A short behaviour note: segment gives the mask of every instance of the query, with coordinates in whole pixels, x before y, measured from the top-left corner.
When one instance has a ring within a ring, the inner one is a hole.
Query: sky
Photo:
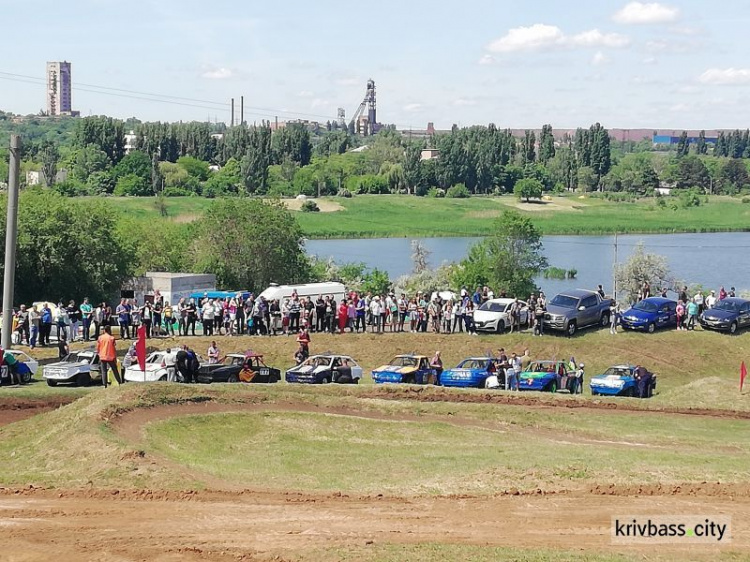
[[[71,60],[74,85],[73,104],[83,115],[98,114],[162,121],[229,120],[229,98],[245,96],[245,120],[304,118],[322,121],[335,118],[340,106],[350,118],[364,97],[367,79],[376,81],[379,120],[402,129],[423,128],[432,120],[437,128],[494,123],[499,127],[534,128],[550,122],[555,128],[573,128],[599,122],[610,128],[745,128],[750,126],[750,62],[747,58],[746,31],[750,17],[747,0],[684,0],[662,3],[615,0],[537,0],[526,2],[500,0],[379,0],[370,3],[335,0],[285,0],[281,1],[197,0],[0,0],[0,13],[11,18],[3,27],[4,55],[0,60],[0,110],[24,114],[38,112],[45,104],[43,80],[46,60]],[[165,104],[143,94],[170,96]]]

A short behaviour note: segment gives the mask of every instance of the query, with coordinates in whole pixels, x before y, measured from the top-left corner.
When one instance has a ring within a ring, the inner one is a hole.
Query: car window
[[[741,313],[746,313],[750,312],[750,303],[746,303],[742,305],[741,309]]]
[[[233,357],[231,363],[231,365],[242,365],[244,361],[243,362],[243,358],[237,357]]]
[[[668,313],[670,309],[669,304],[665,304],[661,306],[659,311],[662,313]]]
[[[585,308],[590,308],[596,306],[597,302],[597,298],[595,296],[591,296],[584,299],[581,303],[581,305],[587,307]]]

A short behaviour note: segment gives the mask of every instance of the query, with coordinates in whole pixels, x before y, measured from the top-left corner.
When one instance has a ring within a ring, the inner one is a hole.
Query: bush
[[[303,212],[319,212],[320,209],[315,201],[311,200],[307,200],[302,203],[300,210]]]
[[[469,191],[465,185],[460,183],[449,188],[445,194],[449,198],[467,198],[471,195]]]
[[[690,189],[680,194],[679,199],[680,206],[683,208],[699,207],[702,202],[698,192],[696,189]]]
[[[750,204],[750,197],[743,197],[741,201],[744,204]]]
[[[337,195],[338,197],[347,198],[352,198],[353,196],[352,192],[345,188],[341,188],[343,189],[338,190]]]
[[[557,279],[561,280],[565,279],[567,274],[566,270],[561,268],[555,267],[550,267],[545,269],[543,275],[545,279]]]
[[[113,193],[119,196],[142,196],[153,195],[153,191],[149,182],[145,179],[134,174],[128,174],[119,178]]]
[[[194,196],[197,194],[194,192],[186,189],[175,187],[167,187],[162,191],[163,197],[177,197]],[[210,198],[209,194],[207,192],[206,196]]]
[[[436,187],[432,187],[428,190],[427,195],[428,197],[437,198],[443,198],[447,195],[446,194],[445,190]]]

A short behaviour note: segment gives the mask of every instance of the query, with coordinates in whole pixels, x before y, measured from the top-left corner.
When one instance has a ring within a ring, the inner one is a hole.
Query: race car
[[[592,395],[617,396],[635,397],[639,396],[638,385],[638,381],[636,377],[636,367],[632,365],[619,365],[610,367],[602,374],[592,377],[589,383]],[[651,397],[656,387],[656,374],[648,373],[646,393],[646,397]]]
[[[13,349],[1,350],[2,358],[0,362],[0,385],[9,384],[26,384],[30,383],[37,370],[39,365],[37,361],[22,351]]]
[[[177,349],[173,350],[168,349],[163,351],[156,351],[147,356],[145,363],[145,371],[141,369],[137,359],[133,362],[125,369],[124,376],[125,381],[132,382],[155,382],[159,381],[164,382],[168,381],[173,383],[176,379],[176,369],[175,365],[176,361]]]
[[[545,360],[543,361],[535,361],[530,364],[528,368],[519,375],[519,390],[526,391],[531,390],[549,392],[557,392],[560,390],[566,390],[571,391],[573,388],[573,380],[575,373],[566,361]]]
[[[101,375],[99,365],[99,354],[94,350],[91,349],[87,350],[82,350],[70,353],[60,361],[46,365],[43,370],[43,377],[49,386],[53,387],[60,383],[68,383],[72,382],[79,386],[87,386],[94,380],[101,380]]]
[[[462,361],[454,368],[443,371],[440,377],[440,381],[441,385],[451,387],[465,387],[484,388],[487,377],[494,375],[497,376],[499,372],[496,359],[489,357],[477,357],[475,358],[468,358]],[[502,385],[502,374],[500,377]]]
[[[285,378],[287,383],[321,384],[333,383],[344,384],[358,384],[362,376],[362,369],[355,360],[348,356],[329,354],[323,354],[310,357],[298,365],[286,371]]]
[[[389,364],[377,368],[372,371],[372,376],[375,384],[386,383],[427,384],[435,383],[436,378],[436,370],[429,365],[430,361],[426,356],[416,355],[398,355],[391,360]]]
[[[230,353],[219,363],[202,365],[198,371],[197,380],[201,383],[209,384],[215,382],[236,383],[240,382],[253,383],[275,383],[281,380],[281,374],[279,369],[267,366],[263,360],[263,356],[249,351],[245,353]]]

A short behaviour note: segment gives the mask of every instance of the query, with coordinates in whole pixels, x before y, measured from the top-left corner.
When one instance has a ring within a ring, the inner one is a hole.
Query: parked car
[[[603,374],[592,377],[589,383],[592,395],[619,396],[633,397],[638,396],[638,382],[635,376],[636,367],[632,365],[619,365],[608,368]],[[656,375],[651,373],[650,381],[647,393],[648,398],[652,396],[656,387]]]
[[[608,326],[610,322],[610,308],[614,301],[609,297],[602,298],[598,292],[578,289],[556,295],[548,304],[543,323],[544,330],[564,331],[569,336],[573,336],[578,329],[596,325],[604,327]]]
[[[448,387],[469,387],[484,388],[486,379],[492,375],[498,375],[503,385],[502,376],[498,373],[502,370],[498,368],[496,359],[489,357],[476,357],[464,359],[456,367],[443,371],[440,377],[440,385]]]
[[[395,383],[418,384],[429,384],[435,381],[436,371],[429,365],[430,361],[426,356],[416,355],[399,355],[395,357],[386,365],[381,366],[372,371],[372,376],[375,383]]]
[[[155,382],[159,381],[164,382],[174,382],[177,377],[175,364],[176,362],[177,349],[173,350],[167,349],[168,350],[156,351],[147,356],[145,362],[145,370],[142,370],[137,360],[125,369],[124,377],[125,381],[132,382]]]
[[[730,297],[717,301],[714,307],[704,311],[699,318],[699,322],[704,329],[723,331],[734,334],[740,329],[750,326],[750,300]]]
[[[332,383],[345,384],[358,384],[362,376],[362,369],[354,359],[348,356],[332,354],[323,354],[310,357],[300,364],[286,371],[285,378],[287,383],[322,384]]]
[[[502,333],[511,325],[510,316],[511,305],[514,303],[514,299],[503,298],[489,300],[481,305],[474,313],[473,319],[477,331],[488,331]],[[523,301],[518,301],[521,306],[520,317],[520,323],[523,325],[528,324],[528,304]]]
[[[554,393],[563,390],[571,391],[575,372],[566,361],[547,360],[531,362],[526,370],[521,373],[519,377],[519,390],[528,391],[528,390],[550,392]]]
[[[99,368],[99,357],[95,350],[82,350],[70,353],[62,360],[45,366],[43,370],[43,377],[52,388],[60,383],[74,383],[78,386],[87,386],[94,380],[101,381],[101,374]]]
[[[262,355],[250,352],[243,353],[230,353],[220,363],[212,364],[205,364],[200,367],[197,377],[200,383],[212,383],[216,382],[233,383],[243,382],[254,383],[275,383],[281,380],[281,370],[266,365]]]
[[[623,329],[636,330],[641,330],[652,334],[657,328],[675,327],[677,320],[676,309],[677,305],[676,301],[660,297],[650,297],[639,302],[622,314],[620,322]]]

